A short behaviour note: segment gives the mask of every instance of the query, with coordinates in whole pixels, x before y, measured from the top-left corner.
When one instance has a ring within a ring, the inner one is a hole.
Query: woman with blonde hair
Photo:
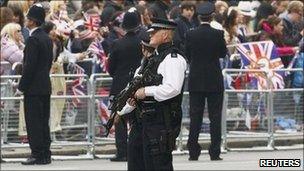
[[[226,10],[228,10],[229,6],[228,6],[227,2],[218,0],[218,1],[215,2],[215,7],[216,13],[218,13],[222,15],[223,15]]]
[[[66,4],[64,0],[59,0],[57,1],[52,1],[48,4],[50,4],[50,20],[56,19],[61,20],[63,20],[69,23],[69,22],[73,22],[72,21],[68,16],[67,12],[67,8]]]
[[[61,36],[65,38],[63,39],[67,39],[72,29],[73,21],[68,16],[67,12],[67,8],[66,4],[64,0],[60,0],[58,1],[52,1],[48,4],[50,4],[50,14],[51,15],[47,16],[47,20],[50,21],[55,24],[56,28],[60,35]]]
[[[21,27],[19,24],[15,23],[8,23],[2,28],[1,33],[1,60],[4,60],[9,62],[12,64],[14,64],[16,62],[22,62],[23,58],[23,54],[24,44],[23,45],[24,40],[21,31]]]

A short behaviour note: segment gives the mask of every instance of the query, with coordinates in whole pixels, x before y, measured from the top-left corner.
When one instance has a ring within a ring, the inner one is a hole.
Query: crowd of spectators
[[[123,17],[126,11],[131,8],[136,10],[141,20],[141,25],[139,31],[146,31],[151,23],[151,18],[165,18],[176,22],[178,25],[174,35],[174,43],[180,50],[185,51],[184,43],[186,32],[199,26],[200,24],[197,18],[196,9],[197,4],[206,2],[202,0],[102,0],[84,0],[80,1],[64,0],[7,0],[2,2],[1,7],[1,61],[6,61],[12,66],[18,64],[22,64],[24,45],[29,36],[29,30],[24,27],[25,17],[30,6],[35,4],[39,4],[45,9],[46,15],[46,22],[42,27],[49,35],[53,42],[53,57],[54,63],[92,61],[93,73],[107,72],[107,59],[114,41],[124,36],[126,32],[121,26]],[[216,7],[211,26],[224,31],[224,36],[229,50],[228,57],[236,52],[235,44],[248,42],[269,40],[273,41],[277,48],[277,51],[285,67],[289,67],[294,57],[301,49],[300,43],[303,43],[303,30],[304,26],[303,13],[303,2],[296,0],[289,1],[275,0],[260,0],[242,1],[234,0],[230,1],[212,0]],[[238,68],[242,65],[238,63],[230,62],[233,64],[228,67]]]

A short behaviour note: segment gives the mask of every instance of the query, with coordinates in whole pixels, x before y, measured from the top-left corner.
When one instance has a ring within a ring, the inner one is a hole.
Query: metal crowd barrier
[[[267,141],[266,148],[271,149],[275,149],[275,140],[285,137],[292,136],[303,136],[303,104],[303,88],[289,88],[274,90],[269,87],[264,90],[258,90],[241,82],[239,89],[225,89],[224,96],[222,127],[222,150],[233,150],[235,147],[229,145],[230,141],[256,138],[260,138]],[[108,144],[114,144],[114,140],[113,129],[108,138],[103,136],[105,130],[104,126],[109,116],[109,112],[107,108],[109,92],[112,79],[106,74],[92,74],[89,78],[86,74],[78,75],[59,74],[50,76],[53,80],[63,78],[66,85],[66,93],[58,92],[51,96],[51,102],[54,107],[63,106],[61,111],[54,112],[54,108],[51,109],[51,114],[57,117],[58,122],[51,131],[52,139],[52,147],[60,147],[69,146],[86,147],[86,157],[92,159],[96,154],[96,146]],[[21,76],[1,76],[1,94],[1,149],[10,148],[21,148],[28,147],[27,143],[20,139],[20,116],[22,97],[14,97],[14,89],[10,81],[18,80]],[[188,136],[190,123],[189,110],[189,93],[184,91],[183,105],[183,116],[181,132],[177,140],[177,148],[175,153],[188,153],[184,149]],[[205,108],[201,132],[199,137],[199,141],[210,142],[208,112],[207,107]],[[266,72],[260,70],[228,69],[224,69],[223,74],[226,81],[229,76],[235,77],[247,73],[257,72],[260,73]],[[79,88],[83,92],[75,96],[75,79],[83,78]],[[285,69],[279,71],[290,72],[303,72],[303,69]],[[290,129],[286,130],[281,128],[284,123],[284,118],[287,123],[291,124]]]
[[[289,75],[294,72],[303,72],[303,69],[299,68],[300,69],[280,69],[268,71],[249,69],[224,69],[223,74],[226,82],[229,78],[238,78],[238,81],[234,80],[231,82],[238,82],[237,88],[225,89],[224,96],[222,127],[223,125],[222,133],[223,147],[224,149],[233,150],[234,147],[229,147],[228,142],[234,139],[246,138],[250,139],[254,138],[257,139],[268,140],[265,149],[273,150],[276,149],[275,141],[283,137],[295,136],[302,137],[303,135],[303,88],[295,88],[273,89],[270,83],[269,77],[265,77],[267,82],[267,86],[264,90],[259,90],[255,87],[251,87],[248,81],[247,74],[257,73],[267,75],[267,72],[282,72],[285,78],[284,81],[287,87],[291,81]]]
[[[91,97],[88,92],[91,86],[88,76],[84,74],[52,74],[50,76],[53,83],[56,82],[60,85],[53,85],[52,89],[51,102],[50,128],[52,141],[51,148],[62,149],[68,146],[72,146],[83,147],[86,151],[88,159],[93,157],[92,152],[93,146],[90,133],[91,133],[91,115],[89,115],[91,109]],[[0,77],[1,81],[1,90],[3,89],[4,94],[1,94],[1,149],[11,149],[28,147],[26,136],[26,131],[24,119],[23,100],[23,96],[19,97],[15,97],[14,94],[15,88],[12,87],[12,81],[20,79],[20,76],[14,76],[6,75]]]
[[[9,75],[11,72],[12,65],[8,62],[6,61],[1,61],[0,64],[0,75]]]

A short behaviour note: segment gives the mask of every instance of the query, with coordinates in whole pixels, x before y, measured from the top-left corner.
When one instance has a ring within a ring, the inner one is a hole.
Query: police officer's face
[[[25,22],[25,26],[30,29],[32,29],[33,28],[35,24],[34,25],[34,21],[31,20],[26,17]]]
[[[167,35],[168,30],[156,30],[150,33],[150,38],[151,36],[150,42],[149,44],[155,48],[159,45],[163,43],[165,43],[168,38],[168,33]]]
[[[160,30],[154,30],[154,31],[150,33],[150,43],[149,44],[154,47],[156,48],[160,43],[161,34],[159,33],[161,33]]]

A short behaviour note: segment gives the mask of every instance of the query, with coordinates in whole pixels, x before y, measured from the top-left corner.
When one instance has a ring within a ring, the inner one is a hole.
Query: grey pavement
[[[208,154],[202,154],[199,159],[199,161],[188,161],[188,155],[174,155],[174,169],[177,170],[303,170],[303,148],[296,150],[265,151],[245,152],[227,152],[221,156],[225,159],[222,161],[210,161]],[[127,162],[110,162],[109,159],[80,160],[59,160],[57,159],[51,163],[53,164],[43,166],[39,165],[29,166],[24,166],[19,163],[21,162],[13,163],[1,163],[1,170],[127,170]],[[301,166],[293,168],[281,168],[277,167],[269,168],[259,168],[259,158],[274,159],[301,159]]]

